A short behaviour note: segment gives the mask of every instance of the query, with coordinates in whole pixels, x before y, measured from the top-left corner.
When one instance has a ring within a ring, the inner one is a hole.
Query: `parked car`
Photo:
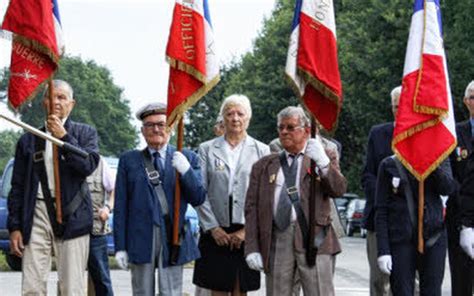
[[[347,221],[346,213],[349,202],[353,199],[359,198],[358,194],[352,193],[346,193],[342,196],[338,197],[334,199],[335,201],[336,208],[337,208],[340,219],[343,224],[344,227],[346,227]]]
[[[10,159],[4,169],[1,181],[2,186],[0,188],[0,249],[5,255],[7,263],[12,270],[21,270],[21,258],[18,257],[10,253],[9,238],[9,233],[7,227],[7,217],[8,215],[7,200],[11,187],[11,181],[13,169],[13,159]]]
[[[346,214],[346,234],[349,236],[354,236],[355,231],[359,231],[362,237],[366,237],[366,230],[362,226],[363,215],[366,202],[366,199],[355,198],[350,201],[347,207]]]
[[[11,187],[11,180],[12,176],[14,159],[11,159],[6,165],[1,179],[0,194],[0,249],[5,255],[7,263],[12,270],[21,271],[21,258],[18,257],[10,253],[9,236],[7,225],[7,219],[8,213],[7,204],[7,200]],[[189,204],[186,214],[186,218],[189,222],[191,231],[196,239],[197,240],[199,233],[199,225],[197,213]],[[104,157],[112,172],[116,174],[118,166],[118,159],[113,157]],[[107,235],[108,254],[111,255],[115,254],[114,245],[113,232]],[[113,226],[113,212],[109,217],[109,222],[112,228]]]

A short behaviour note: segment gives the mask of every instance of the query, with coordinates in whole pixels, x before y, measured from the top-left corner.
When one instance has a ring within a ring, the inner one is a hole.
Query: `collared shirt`
[[[285,180],[282,168],[280,167],[278,171],[277,177],[275,183],[274,201],[273,208],[273,215],[276,216],[277,214],[277,210],[280,197],[281,191],[285,182]],[[300,183],[300,174],[303,157],[306,146],[305,144],[305,148],[296,155],[297,167],[296,183],[295,186],[300,195],[300,189],[299,191]],[[292,163],[294,161],[293,157],[289,157],[290,153],[285,150],[285,154],[289,165],[290,167]],[[292,204],[291,222],[296,221],[297,217],[296,212]]]
[[[242,149],[247,138],[246,136],[238,145],[233,148],[231,147],[227,141],[224,141],[225,145],[224,146],[229,162],[229,168],[230,170],[228,186],[228,196],[232,195],[233,190],[233,186],[236,168],[240,160],[240,156],[242,151]]]
[[[159,153],[159,159],[163,167],[164,168],[165,168],[166,158],[166,153],[168,144],[166,144],[163,146],[158,150],[154,149],[155,148],[148,147],[148,150],[151,156],[152,155],[154,158],[154,153],[157,152]]]
[[[46,174],[48,181],[48,186],[52,197],[55,197],[55,181],[54,174],[53,151],[53,145],[51,141],[45,141],[44,159]],[[37,198],[40,199],[44,199],[44,197],[41,185],[39,185],[38,189]],[[47,134],[51,136],[52,135],[47,129],[47,124],[45,121],[45,129]],[[67,118],[66,118],[62,120],[63,126],[67,119]]]

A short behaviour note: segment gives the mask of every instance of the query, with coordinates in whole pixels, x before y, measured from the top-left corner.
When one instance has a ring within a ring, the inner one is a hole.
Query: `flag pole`
[[[315,227],[314,222],[315,218],[316,198],[315,199],[316,187],[316,162],[311,158],[310,167],[311,171],[311,175],[309,205],[309,213],[308,217],[309,221],[309,231],[308,240],[306,243],[306,258],[308,266],[314,266],[316,260],[317,250],[314,245],[315,233],[314,235]],[[316,122],[313,114],[311,117],[311,138],[316,138]]]
[[[55,186],[54,190],[55,194],[56,214],[56,219],[59,224],[62,224],[62,215],[61,194],[60,179],[58,151],[58,146],[53,144],[52,146],[53,158],[52,156],[53,161],[54,175]],[[49,115],[54,114],[54,88],[53,81],[51,78],[48,83],[49,91]]]
[[[26,131],[31,133],[43,139],[51,142],[55,145],[64,149],[68,151],[76,154],[84,158],[88,157],[88,153],[80,148],[74,146],[69,143],[62,141],[42,131],[35,128],[30,125],[18,120],[9,117],[5,115],[0,113],[0,117],[9,122],[22,128]]]
[[[418,188],[419,189],[418,200],[418,252],[421,254],[425,253],[424,252],[424,248],[423,229],[424,209],[424,180],[420,180]]]
[[[179,253],[180,242],[179,241],[179,235],[180,205],[181,198],[180,185],[180,176],[178,172],[176,174],[174,204],[173,226],[172,241],[172,248],[170,257],[172,262],[176,263]],[[183,142],[184,126],[183,117],[181,117],[178,123],[177,140],[177,150],[182,152]]]

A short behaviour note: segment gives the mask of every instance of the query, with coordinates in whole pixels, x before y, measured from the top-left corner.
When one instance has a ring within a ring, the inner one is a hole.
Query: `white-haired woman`
[[[262,157],[270,153],[268,146],[256,140],[247,134],[247,130],[252,114],[250,103],[246,96],[235,94],[225,98],[220,109],[220,115],[224,118],[225,134],[201,144],[199,150],[204,185],[208,193],[205,203],[197,209],[203,233],[200,239],[199,246],[201,253],[201,258],[196,261],[193,281],[195,285],[212,290],[212,296],[229,295],[246,295],[247,291],[257,290],[260,286],[260,275],[258,271],[251,270],[246,264],[243,251],[245,238],[244,223],[244,210],[246,191],[248,187],[251,169],[253,164]]]

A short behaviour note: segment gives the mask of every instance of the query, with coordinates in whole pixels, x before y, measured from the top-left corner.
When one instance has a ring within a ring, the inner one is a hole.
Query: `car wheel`
[[[352,227],[350,222],[347,222],[346,226],[346,230],[347,236],[351,237],[352,235],[353,237],[353,231],[354,233],[353,227]]]
[[[21,271],[22,269],[22,259],[19,257],[15,255],[11,254],[7,253],[9,254],[5,254],[7,265],[14,271]]]

